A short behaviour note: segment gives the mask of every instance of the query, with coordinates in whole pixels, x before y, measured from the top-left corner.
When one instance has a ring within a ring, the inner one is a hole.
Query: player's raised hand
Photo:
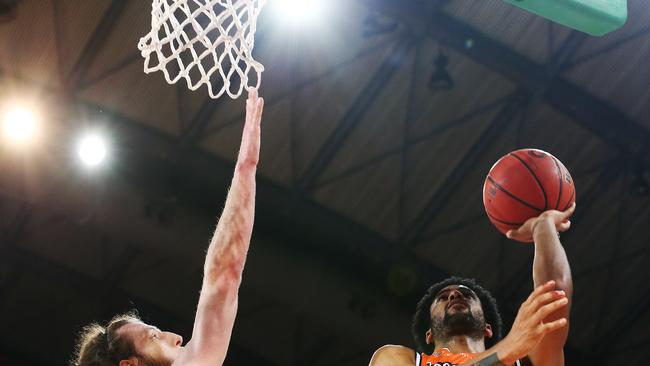
[[[566,211],[550,210],[543,212],[540,216],[528,219],[522,226],[517,229],[511,230],[506,233],[506,236],[511,239],[523,242],[532,242],[535,229],[540,222],[544,220],[547,220],[552,222],[558,232],[565,232],[570,228],[571,224],[569,219],[575,211],[576,204],[574,202]]]

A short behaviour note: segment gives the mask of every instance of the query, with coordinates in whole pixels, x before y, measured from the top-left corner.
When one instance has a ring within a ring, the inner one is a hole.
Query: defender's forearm
[[[259,156],[260,134],[260,126],[247,120],[231,186],[225,203],[224,208],[208,250],[205,265],[206,283],[213,283],[222,275],[235,281],[239,284],[251,238],[253,228],[254,218],[256,183],[255,178]]]
[[[565,252],[562,246],[554,224],[551,220],[541,220],[535,227],[534,232],[535,252],[533,266],[533,278],[535,287],[539,286],[551,280],[555,281],[558,290],[564,290],[570,299],[572,291],[572,280],[570,266]]]
[[[236,279],[240,279],[249,245],[252,233],[254,218],[255,185],[254,172],[236,172],[221,216],[207,252],[205,267],[205,274],[208,282],[213,282],[216,276],[223,274]],[[245,170],[256,170],[250,167]]]

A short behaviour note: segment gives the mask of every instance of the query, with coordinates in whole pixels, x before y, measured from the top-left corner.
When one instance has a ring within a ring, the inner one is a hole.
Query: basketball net
[[[173,84],[184,78],[189,89],[194,91],[206,83],[210,97],[216,99],[226,93],[234,100],[242,94],[243,89],[259,88],[264,67],[258,62],[254,60],[252,55],[257,18],[266,0],[153,0],[152,9],[151,32],[139,40],[138,47],[144,59],[144,70],[147,74],[156,71],[162,71],[168,84]],[[256,75],[255,84],[251,85],[249,76],[253,71]]]

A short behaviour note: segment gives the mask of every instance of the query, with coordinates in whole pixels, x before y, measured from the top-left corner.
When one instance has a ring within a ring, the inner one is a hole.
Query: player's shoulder
[[[375,351],[370,362],[370,366],[385,366],[389,365],[400,366],[409,366],[414,365],[416,352],[411,348],[399,345],[384,345]]]

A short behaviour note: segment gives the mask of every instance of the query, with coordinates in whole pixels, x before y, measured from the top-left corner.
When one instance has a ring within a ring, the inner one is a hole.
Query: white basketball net
[[[225,93],[234,99],[240,96],[244,89],[259,88],[261,81],[261,74],[264,69],[262,64],[254,60],[252,54],[257,18],[266,0],[153,0],[152,11],[151,32],[140,39],[138,47],[145,59],[144,64],[145,73],[162,70],[168,83],[173,84],[185,77],[189,89],[194,90],[206,84],[211,98],[218,98]],[[255,85],[249,85],[249,75],[253,71],[256,75]]]

